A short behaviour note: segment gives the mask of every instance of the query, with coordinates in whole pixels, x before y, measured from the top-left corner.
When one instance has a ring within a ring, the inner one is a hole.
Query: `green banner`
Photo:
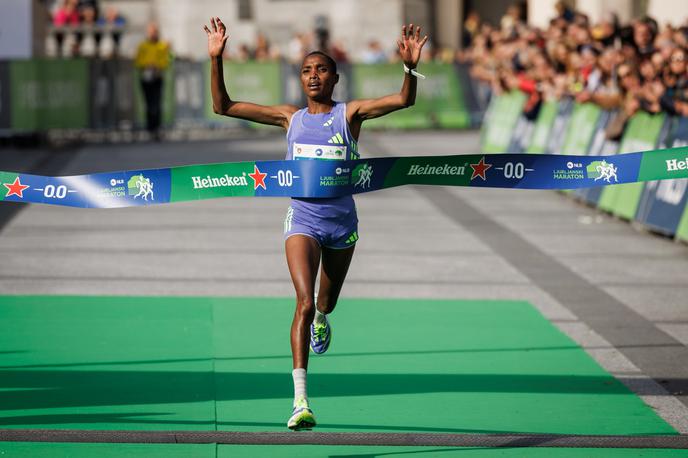
[[[586,155],[594,135],[597,124],[602,111],[597,105],[590,103],[579,104],[577,102],[574,106],[573,111],[568,124],[564,141],[561,152],[562,154],[573,155]]]
[[[435,185],[446,185],[469,186],[471,180],[474,175],[470,164],[473,157],[469,156],[426,157],[420,160],[416,157],[398,158],[393,165],[385,178],[384,187],[399,186],[409,181],[409,177],[413,178],[414,184]]]
[[[254,171],[254,163],[246,162],[216,164],[171,168],[171,179],[173,184],[171,188],[170,201],[180,201],[217,198],[221,197],[250,196],[255,195],[253,182],[248,175]]]
[[[426,80],[418,80],[415,105],[411,109],[401,110],[367,122],[365,126],[383,128],[428,128],[433,127],[456,128],[467,128],[470,124],[470,117],[456,72],[452,65],[439,63],[423,63],[419,69],[426,76]],[[404,75],[401,64],[356,64],[352,66],[353,99],[366,99],[380,97],[384,95],[398,93],[402,86]]]
[[[233,100],[249,102],[264,105],[278,105],[282,103],[282,94],[280,64],[276,62],[236,62],[224,61],[223,66],[225,81],[229,95]],[[208,120],[234,126],[249,125],[254,128],[267,129],[279,129],[279,128],[231,118],[215,114],[213,110],[211,93],[208,89],[206,93],[205,114]],[[206,80],[210,82],[210,60],[206,64]]]
[[[514,129],[520,115],[522,114],[523,106],[526,100],[526,95],[519,91],[514,91],[494,97],[490,104],[483,127],[481,134],[481,139],[482,151],[486,153],[503,153],[507,151]]]
[[[10,63],[11,111],[11,129],[18,131],[30,131],[60,128],[87,128],[89,119],[89,105],[88,62],[82,59],[56,60],[38,59],[40,60],[14,61]]]
[[[674,174],[677,179],[683,177],[688,169],[688,153],[683,157],[677,158],[675,151],[683,151],[676,148],[666,149],[655,150],[648,154],[644,155],[642,159],[638,177],[638,181],[649,181],[663,179],[667,178],[667,174]]]
[[[618,153],[652,150],[656,147],[657,141],[665,119],[665,114],[652,115],[645,112],[639,112],[631,118],[625,129],[622,141]],[[644,186],[644,183],[631,183],[606,187],[602,192],[599,202],[598,207],[628,220],[634,219]]]
[[[557,115],[559,105],[557,101],[547,101],[542,105],[536,121],[532,136],[531,135],[530,143],[526,151],[527,153],[542,154],[546,152],[547,143],[549,138],[549,134]]]

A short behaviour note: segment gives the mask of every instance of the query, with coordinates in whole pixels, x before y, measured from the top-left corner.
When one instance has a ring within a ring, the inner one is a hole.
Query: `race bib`
[[[292,153],[293,151],[293,159],[297,160],[302,159],[342,160],[345,160],[347,155],[347,147],[344,145],[339,146],[335,145],[317,145],[294,143]]]

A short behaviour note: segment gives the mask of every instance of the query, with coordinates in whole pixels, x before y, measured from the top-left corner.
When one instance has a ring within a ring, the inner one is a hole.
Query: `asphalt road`
[[[688,246],[636,230],[631,226],[576,203],[556,192],[426,187],[404,187],[357,196],[360,241],[343,292],[347,297],[498,299],[528,300],[559,328],[586,349],[591,356],[639,395],[680,432],[688,433]],[[284,257],[282,231],[288,201],[276,198],[237,198],[111,210],[87,210],[31,205],[0,204],[0,294],[271,296],[293,295]],[[281,159],[286,145],[281,135],[248,135],[244,138],[190,142],[94,145],[57,150],[0,150],[0,169],[49,174],[74,174],[101,171],[255,159]],[[426,132],[380,133],[364,132],[360,141],[363,156],[460,154],[480,151],[477,132]]]

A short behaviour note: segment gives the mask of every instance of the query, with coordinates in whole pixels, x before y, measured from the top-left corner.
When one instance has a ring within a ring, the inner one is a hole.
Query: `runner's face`
[[[338,80],[338,75],[334,73],[325,57],[316,54],[307,57],[304,61],[301,68],[301,82],[304,93],[310,98],[316,100],[324,100],[326,101],[331,99],[334,87]]]

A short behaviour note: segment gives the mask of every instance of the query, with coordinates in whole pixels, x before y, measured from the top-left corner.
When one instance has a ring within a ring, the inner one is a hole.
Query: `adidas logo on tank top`
[[[343,138],[339,132],[336,133],[336,134],[331,137],[328,141],[328,143],[335,144],[344,144],[344,142]]]

